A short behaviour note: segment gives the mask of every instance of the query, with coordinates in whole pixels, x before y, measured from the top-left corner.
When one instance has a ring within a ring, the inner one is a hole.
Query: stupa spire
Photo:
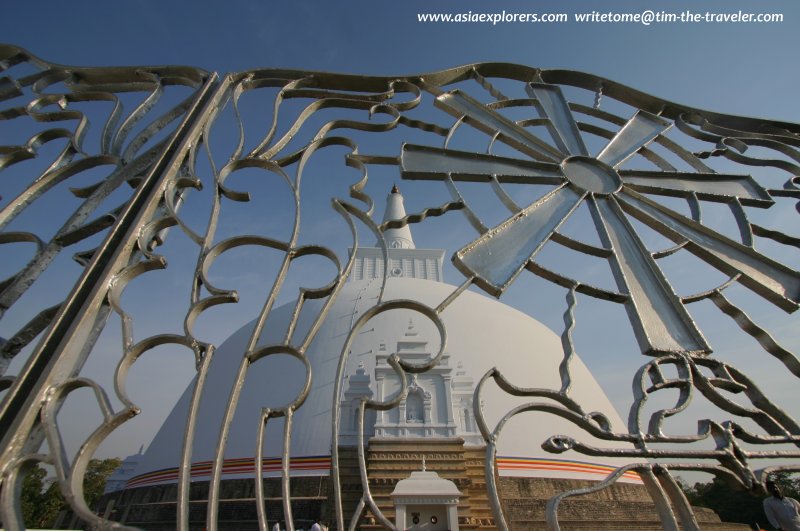
[[[410,227],[407,225],[400,228],[385,229],[384,233],[384,237],[389,248],[416,249],[411,232]],[[383,219],[384,222],[402,219],[406,216],[403,197],[395,183],[387,199],[386,207]]]
[[[443,281],[442,263],[445,251],[441,249],[420,249],[416,247],[409,224],[398,228],[386,228],[383,232],[383,238],[378,240],[372,247],[360,246],[355,250],[356,255],[352,273],[348,280],[359,281],[377,279],[383,279],[387,277],[402,277],[408,279]],[[406,215],[403,198],[399,189],[395,184],[388,195],[382,223],[405,219]],[[388,249],[384,252],[383,241]]]

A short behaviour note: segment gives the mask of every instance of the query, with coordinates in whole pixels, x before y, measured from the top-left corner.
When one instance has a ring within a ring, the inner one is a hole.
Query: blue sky
[[[57,63],[91,66],[118,65],[186,64],[224,73],[262,67],[280,67],[371,74],[413,74],[482,61],[507,61],[541,67],[582,70],[620,82],[663,98],[714,111],[800,122],[800,106],[797,102],[800,71],[797,67],[797,36],[800,31],[800,4],[795,0],[733,1],[713,0],[479,0],[335,1],[235,0],[231,1],[125,0],[105,1],[81,0],[67,4],[53,1],[13,3],[0,23],[0,40],[22,46],[45,60]],[[574,22],[548,25],[506,24],[426,24],[417,22],[417,13],[501,12],[576,13],[591,11],[639,12],[645,9],[674,12],[748,12],[783,13],[783,24],[668,23],[646,26],[635,24],[579,24]],[[130,440],[130,452],[147,440]]]
[[[50,61],[80,65],[189,64],[223,72],[262,67],[288,67],[375,74],[417,73],[477,61],[512,61],[540,67],[578,69],[620,81],[664,98],[721,111],[741,111],[765,117],[800,120],[800,106],[794,104],[800,73],[795,66],[800,7],[792,0],[743,1],[713,0],[644,1],[638,0],[439,0],[371,1],[355,0],[321,1],[250,0],[216,1],[143,0],[107,1],[83,0],[66,5],[60,2],[15,2],[0,24],[0,40],[20,45]],[[646,9],[675,12],[783,12],[786,21],[777,24],[671,23],[650,25],[624,24],[445,24],[417,23],[417,12],[561,12],[569,14],[590,11],[638,12]]]

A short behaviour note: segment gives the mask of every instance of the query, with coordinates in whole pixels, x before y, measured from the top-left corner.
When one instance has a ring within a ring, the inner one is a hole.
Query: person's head
[[[765,483],[766,488],[769,493],[775,497],[781,499],[783,496],[780,487],[772,480],[767,480]]]

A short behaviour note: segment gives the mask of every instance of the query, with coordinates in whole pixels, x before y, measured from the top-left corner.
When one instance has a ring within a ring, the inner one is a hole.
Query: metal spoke
[[[726,274],[733,275],[740,274],[739,281],[753,291],[787,311],[797,310],[800,299],[800,273],[762,255],[751,248],[717,233],[699,223],[666,208],[631,190],[624,190],[619,198],[620,203],[627,213],[635,217],[676,242],[687,242],[686,249]]]
[[[702,353],[710,352],[710,348],[697,328],[688,313],[638,236],[613,197],[593,198],[589,202],[600,237],[613,251],[610,259],[615,277],[620,290],[627,291],[630,297],[626,307],[631,322],[643,353],[652,355],[671,352]]]
[[[564,180],[559,165],[484,154],[414,145],[404,144],[400,159],[400,166],[403,179],[442,180],[449,176],[457,181],[489,182],[494,175],[500,183],[543,184],[561,184]]]
[[[559,147],[565,154],[574,155],[588,156],[589,154],[581,136],[568,104],[560,88],[556,85],[540,83],[530,83],[525,87],[528,94],[537,99],[537,108],[543,116],[549,119],[550,123],[548,129]]]
[[[743,205],[767,208],[774,203],[768,192],[751,177],[747,175],[736,175],[709,173],[670,172],[656,171],[624,170],[619,172],[623,182],[635,190],[653,194],[686,197],[696,194],[698,198],[710,201],[729,203],[732,198],[737,198]]]
[[[673,123],[648,112],[640,110],[634,115],[597,156],[597,160],[616,168],[640,149],[648,144],[658,136],[670,128]]]
[[[553,233],[579,205],[585,194],[577,192],[572,186],[563,185],[489,231],[457,252],[453,259],[455,266],[465,274],[476,277],[475,282],[489,293],[499,296],[543,246]]]
[[[466,123],[489,135],[498,135],[499,140],[538,160],[549,162],[560,161],[563,157],[557,150],[552,147],[512,121],[458,90],[440,95],[436,99],[436,105],[457,118],[463,118]]]

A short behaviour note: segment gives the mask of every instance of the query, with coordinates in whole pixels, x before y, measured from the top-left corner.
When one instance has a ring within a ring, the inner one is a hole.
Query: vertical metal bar
[[[189,531],[189,506],[191,475],[191,466],[194,438],[199,411],[201,395],[208,375],[209,369],[215,350],[212,344],[205,353],[201,364],[199,368],[193,391],[192,398],[185,429],[183,446],[179,471],[177,503],[177,530],[184,531]],[[129,503],[128,508],[132,507]]]
[[[650,467],[639,471],[639,474],[647,490],[650,495],[660,519],[660,523],[665,531],[680,531],[678,524],[668,498],[661,485]]]
[[[508,527],[499,497],[498,484],[497,486],[498,472],[496,466],[496,457],[497,449],[496,440],[494,434],[487,443],[486,449],[485,468],[485,474],[487,489],[496,527],[500,531],[508,531]],[[479,403],[476,399],[473,404],[475,409],[480,408]]]
[[[263,480],[263,446],[264,434],[266,430],[266,425],[270,417],[270,408],[262,408],[262,414],[259,420],[258,437],[258,444],[256,449],[255,466],[254,465],[255,492],[259,530],[263,531],[267,531],[268,525],[266,510],[264,502],[265,496]]]
[[[700,531],[700,527],[694,514],[692,507],[681,488],[668,471],[662,468],[656,468],[654,472],[663,489],[677,513],[684,531]]]
[[[283,508],[285,519],[286,531],[294,531],[294,526],[291,502],[291,485],[290,470],[291,456],[289,450],[291,438],[291,430],[293,417],[293,413],[292,409],[288,409],[286,413],[284,426],[283,445],[284,450],[282,457],[281,485]]]

